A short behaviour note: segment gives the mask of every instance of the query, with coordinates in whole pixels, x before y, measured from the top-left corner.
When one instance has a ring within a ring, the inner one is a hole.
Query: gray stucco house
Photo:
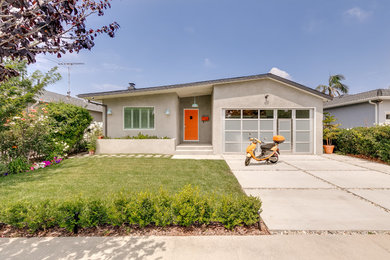
[[[337,118],[341,128],[349,128],[363,126],[372,126],[376,124],[382,124],[386,123],[390,124],[390,89],[378,89],[351,95],[345,95],[333,98],[333,100],[329,101],[324,104],[324,112],[329,112]]]
[[[313,89],[269,73],[265,74],[163,86],[136,89],[132,83],[128,89],[115,91],[80,94],[79,97],[101,102],[107,106],[106,115],[103,121],[107,128],[105,135],[112,138],[136,135],[140,132],[161,137],[175,138],[176,145],[189,144],[205,144],[211,146],[213,154],[230,153],[240,153],[244,151],[249,142],[249,137],[256,137],[266,142],[272,142],[272,136],[278,134],[285,136],[286,142],[280,145],[281,151],[292,153],[322,154],[322,128],[323,104],[331,97]]]
[[[37,95],[35,99],[39,102],[62,102],[86,108],[89,112],[92,117],[93,117],[93,121],[102,122],[103,118],[103,108],[102,106],[86,102],[85,100],[73,97],[68,97],[68,96],[53,92],[45,90],[44,90],[39,94]]]

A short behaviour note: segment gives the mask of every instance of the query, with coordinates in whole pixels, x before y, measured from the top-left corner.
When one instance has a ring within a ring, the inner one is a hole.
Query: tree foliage
[[[323,138],[326,142],[326,145],[332,145],[332,140],[336,138],[338,133],[338,128],[340,124],[335,124],[335,123],[337,120],[334,115],[332,115],[328,112],[324,112],[323,115],[324,115],[323,124]]]
[[[34,99],[35,95],[46,86],[55,82],[61,78],[60,74],[56,72],[57,67],[52,68],[49,72],[43,73],[37,70],[30,75],[27,74],[27,69],[26,62],[16,62],[6,61],[5,67],[9,68],[18,72],[19,75],[8,79],[0,84],[0,131],[4,129],[6,121],[18,114],[27,107],[29,103],[35,102]]]
[[[83,49],[91,49],[94,45],[94,38],[99,34],[105,33],[114,38],[115,32],[120,26],[115,22],[110,24],[96,29],[86,27],[86,22],[88,17],[95,14],[102,16],[105,10],[111,7],[110,0],[0,0],[0,62],[6,57],[13,58],[25,59],[30,63],[34,63],[36,54],[45,53],[55,54],[59,57],[67,52],[77,52]],[[15,71],[4,66],[0,66],[0,82],[6,78],[15,76]]]
[[[342,80],[346,80],[344,76],[340,74],[335,74],[337,75],[332,75],[330,76],[328,81],[328,85],[320,85],[315,88],[323,93],[330,95],[332,97],[339,96],[343,94],[347,94],[349,90],[349,87],[341,82]]]

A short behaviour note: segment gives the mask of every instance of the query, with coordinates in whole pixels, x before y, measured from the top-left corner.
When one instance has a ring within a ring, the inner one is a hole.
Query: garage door
[[[271,142],[274,135],[279,134],[285,137],[286,141],[278,147],[281,151],[297,153],[313,153],[313,109],[223,109],[224,116],[223,123],[224,152],[244,152],[249,143],[249,138],[254,137],[259,139],[265,143]]]

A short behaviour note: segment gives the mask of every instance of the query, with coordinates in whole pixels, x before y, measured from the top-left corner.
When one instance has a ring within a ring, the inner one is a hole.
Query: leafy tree
[[[99,16],[104,15],[104,11],[111,7],[110,0],[20,0],[16,1],[6,0],[0,0],[0,63],[6,57],[14,59],[26,59],[28,63],[34,63],[36,54],[43,53],[57,54],[57,57],[61,57],[61,53],[79,51],[82,49],[91,49],[94,45],[94,39],[98,34],[105,33],[113,38],[119,25],[115,22],[97,29],[86,28],[87,18],[95,13]],[[2,65],[0,65],[0,82],[10,77],[15,76],[16,71]]]
[[[344,76],[340,74],[335,74],[337,75],[331,75],[329,78],[329,80],[328,85],[318,85],[316,89],[326,94],[326,93],[332,97],[339,96],[339,95],[348,93],[349,89],[349,87],[341,82],[342,80],[346,80]]]
[[[9,119],[18,114],[29,105],[27,104],[34,102],[34,96],[44,87],[57,81],[61,78],[60,74],[56,72],[57,67],[52,68],[50,71],[44,74],[38,70],[29,75],[27,73],[27,69],[26,62],[22,61],[23,62],[6,62],[5,67],[10,68],[18,72],[19,76],[12,77],[0,84],[0,132],[6,127],[5,125]]]

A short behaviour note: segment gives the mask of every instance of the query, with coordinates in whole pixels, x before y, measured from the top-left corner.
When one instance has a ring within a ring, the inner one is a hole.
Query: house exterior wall
[[[103,122],[103,113],[101,112],[89,110],[90,115],[93,117],[93,121],[99,122]]]
[[[324,108],[324,112],[329,112],[337,118],[337,123],[341,124],[339,128],[351,128],[361,126],[371,126],[375,124],[375,106],[366,102],[362,103],[345,106],[333,108]]]
[[[314,114],[313,118],[314,126],[315,154],[322,154],[322,125],[323,99],[312,95],[305,92],[275,81],[270,79],[264,79],[262,80],[251,81],[240,83],[235,83],[219,85],[214,86],[213,95],[213,136],[212,141],[214,153],[218,154],[223,153],[223,129],[222,120],[223,116],[222,111],[226,108],[265,108],[310,108],[314,109]],[[268,95],[268,101],[265,103],[265,95]]]
[[[196,97],[196,103],[198,104],[199,114],[199,143],[211,143],[212,139],[212,126],[211,103],[211,95],[207,95],[201,96]],[[193,97],[187,97],[185,98],[180,98],[179,101],[180,121],[179,119],[180,133],[180,143],[184,142],[183,136],[184,134],[184,109],[193,109],[192,106],[194,99]],[[201,119],[202,116],[209,116],[209,121],[202,122]]]
[[[386,123],[390,123],[390,120],[386,120],[386,114],[390,114],[390,100],[383,100],[383,102],[379,104],[378,108],[379,122],[377,123],[381,124]]]
[[[180,136],[178,129],[179,115],[180,117],[179,109],[179,100],[176,93],[168,93],[170,94],[151,95],[106,99],[102,102],[107,105],[108,109],[111,109],[112,114],[107,116],[107,136],[111,138],[117,138],[136,135],[140,132],[143,134],[154,135],[161,137],[165,137],[176,138],[176,143]],[[154,107],[154,129],[124,129],[124,107]],[[164,114],[168,108],[171,113],[168,115]]]

